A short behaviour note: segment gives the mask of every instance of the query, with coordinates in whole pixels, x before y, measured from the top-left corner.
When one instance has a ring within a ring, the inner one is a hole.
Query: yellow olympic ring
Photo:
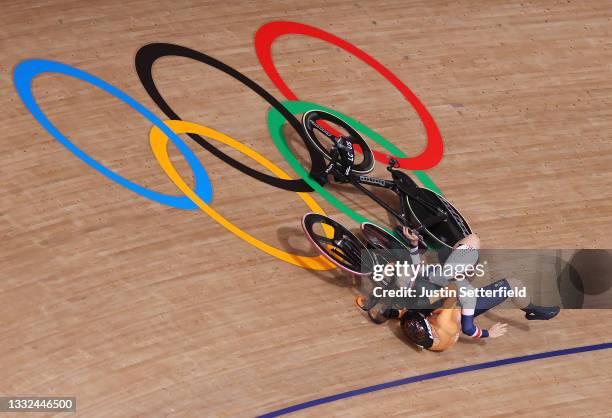
[[[301,256],[283,251],[264,242],[254,237],[233,224],[204,202],[185,182],[175,169],[170,160],[167,148],[168,138],[159,127],[153,126],[150,132],[149,139],[152,150],[160,166],[176,186],[204,212],[235,235],[257,248],[281,260],[294,265],[315,270],[327,270],[337,268],[322,255],[314,257],[308,256]],[[163,122],[176,134],[191,133],[202,135],[230,146],[259,163],[280,178],[290,180],[291,178],[283,170],[254,150],[232,138],[222,133],[205,126],[191,122],[179,120],[168,120]],[[323,210],[308,193],[296,193],[312,211],[326,214]],[[325,231],[330,236],[330,230]]]

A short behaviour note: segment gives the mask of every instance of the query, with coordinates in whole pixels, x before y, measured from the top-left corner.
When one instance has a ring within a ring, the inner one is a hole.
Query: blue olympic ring
[[[32,94],[32,79],[38,75],[45,73],[61,73],[79,79],[95,86],[109,93],[129,105],[165,133],[179,150],[187,161],[194,175],[195,186],[194,191],[204,202],[209,203],[212,198],[212,186],[206,171],[197,158],[184,142],[158,118],[138,102],[120,90],[106,82],[86,72],[62,63],[48,60],[31,59],[23,61],[16,66],[14,72],[14,82],[17,92],[24,104],[40,124],[56,139],[76,156],[102,174],[132,191],[148,199],[179,209],[193,210],[199,207],[186,196],[172,196],[156,192],[130,181],[109,169],[88,155],[76,146],[53,125],[41,110]]]

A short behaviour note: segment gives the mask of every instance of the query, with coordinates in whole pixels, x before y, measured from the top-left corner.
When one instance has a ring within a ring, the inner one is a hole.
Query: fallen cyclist
[[[496,323],[489,330],[477,327],[473,319],[509,299],[524,312],[527,320],[550,320],[560,312],[559,307],[544,307],[534,305],[520,280],[516,279],[502,279],[480,288],[474,288],[466,281],[442,275],[435,275],[427,277],[394,277],[384,284],[388,287],[415,289],[416,296],[409,298],[379,298],[373,295],[366,297],[358,296],[356,302],[359,307],[367,312],[374,323],[382,323],[389,319],[400,319],[402,331],[407,338],[419,346],[434,351],[442,351],[453,346],[462,332],[472,338],[500,337],[506,333],[506,324]],[[459,241],[444,264],[454,263],[474,264],[478,261],[479,238],[474,233]],[[418,248],[419,236],[404,226],[403,233],[410,245],[410,261],[415,264],[421,263]],[[428,290],[432,293],[447,294],[446,297],[435,300],[418,295],[428,292],[421,289]],[[523,292],[516,292],[515,289],[525,289]]]

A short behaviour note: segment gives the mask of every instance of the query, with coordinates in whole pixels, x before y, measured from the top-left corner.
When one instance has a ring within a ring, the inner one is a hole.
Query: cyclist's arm
[[[407,241],[410,243],[410,247],[409,251],[412,264],[420,264],[421,260],[419,248],[419,236],[412,232],[413,231],[409,228],[404,225],[401,229],[402,233]]]
[[[474,309],[467,309],[463,308],[461,314],[461,324],[462,332],[467,335],[474,339],[485,338],[489,336],[489,333],[487,329],[482,329],[476,326],[474,322]]]

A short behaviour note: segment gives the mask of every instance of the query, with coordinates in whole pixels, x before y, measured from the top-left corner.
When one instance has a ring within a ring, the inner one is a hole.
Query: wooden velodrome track
[[[526,322],[520,311],[502,310],[478,320],[485,327],[498,320],[510,323],[509,334],[501,339],[474,342],[463,338],[452,350],[439,354],[417,351],[400,338],[394,325],[375,326],[355,309],[353,280],[335,271],[315,272],[284,263],[248,245],[200,211],[179,210],[138,196],[89,168],[47,133],[24,107],[12,83],[13,68],[23,59],[42,58],[64,62],[100,77],[129,94],[161,118],[165,118],[143,89],[133,67],[136,50],[150,42],[171,42],[205,52],[244,72],[279,99],[283,98],[259,65],[253,44],[255,30],[269,21],[288,20],[313,25],[353,43],[380,61],[412,89],[434,117],[445,141],[444,159],[427,174],[466,215],[488,248],[612,248],[612,113],[611,109],[612,15],[608,1],[451,2],[357,1],[220,2],[123,0],[119,1],[19,1],[3,3],[0,73],[3,135],[0,141],[0,327],[0,395],[76,396],[80,416],[246,416],[266,413],[303,402],[401,378],[483,362],[610,341],[611,310],[564,310],[553,322]],[[353,397],[297,412],[298,416],[440,415],[519,416],[610,416],[611,349],[545,359],[449,376]],[[289,35],[274,43],[273,58],[283,78],[300,99],[331,107],[366,124],[413,157],[423,150],[427,138],[415,111],[391,85],[367,65],[330,44],[309,37]],[[160,168],[148,145],[150,122],[122,102],[84,82],[58,74],[44,74],[34,81],[34,94],[51,121],[78,146],[111,169],[137,183],[166,194],[180,194]],[[207,66],[182,58],[163,58],[153,72],[161,93],[184,120],[208,125],[250,146],[296,177],[271,141],[265,121],[269,105],[235,80]],[[307,208],[294,193],[277,189],[239,173],[182,135],[209,173],[214,190],[212,207],[244,230],[280,248],[314,256],[298,224]],[[333,192],[360,212],[384,224],[387,216],[373,203],[338,186]],[[329,215],[358,226],[322,199],[313,195]],[[174,148],[171,159],[188,180],[192,172]],[[227,146],[214,143],[235,158],[260,170],[252,161]],[[299,152],[299,137],[287,126],[290,145]]]

